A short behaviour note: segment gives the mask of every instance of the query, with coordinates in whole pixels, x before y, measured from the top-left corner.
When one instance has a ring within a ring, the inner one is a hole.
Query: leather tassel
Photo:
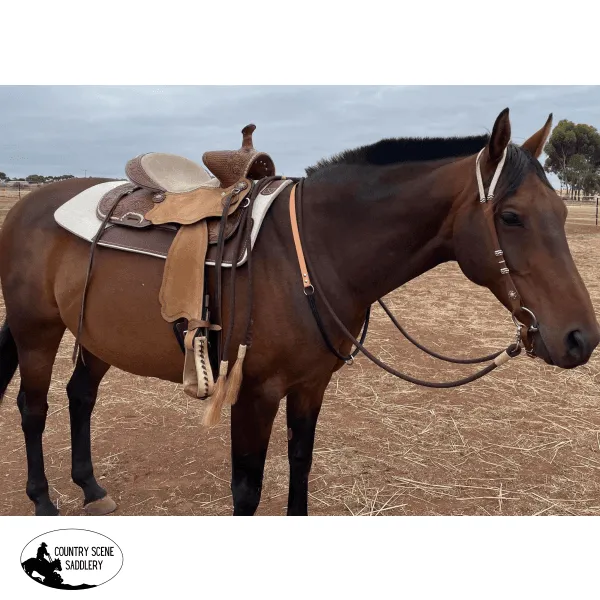
[[[227,382],[228,361],[221,361],[219,369],[219,375],[212,394],[204,412],[202,423],[208,427],[216,425],[220,422],[222,409],[225,401]]]
[[[246,353],[247,347],[246,345],[240,345],[238,349],[238,353],[236,361],[229,375],[227,382],[225,404],[232,406],[237,402],[243,378],[243,365]]]

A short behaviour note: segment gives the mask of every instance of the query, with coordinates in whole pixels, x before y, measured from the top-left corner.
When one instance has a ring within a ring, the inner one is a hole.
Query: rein
[[[289,209],[293,236],[303,284],[303,290],[321,334],[329,350],[340,359],[350,364],[359,351],[385,371],[405,381],[422,386],[436,388],[449,388],[461,386],[481,378],[519,354],[524,345],[528,355],[535,356],[529,334],[538,331],[538,322],[533,312],[522,305],[521,299],[504,259],[504,253],[500,247],[494,220],[493,204],[494,192],[506,160],[506,148],[498,165],[486,195],[481,173],[480,160],[485,148],[478,155],[476,161],[476,174],[479,191],[480,203],[483,207],[485,218],[494,248],[494,255],[498,260],[501,275],[504,281],[513,321],[516,327],[515,341],[505,349],[483,357],[471,359],[456,359],[444,356],[428,349],[410,336],[398,322],[383,301],[379,299],[379,303],[396,328],[414,345],[434,358],[457,364],[475,364],[489,361],[493,362],[477,372],[465,378],[449,382],[433,382],[422,380],[400,372],[377,358],[364,346],[369,321],[370,307],[367,312],[360,341],[356,339],[339,318],[325,296],[319,283],[313,263],[302,247],[302,195],[304,178],[291,189]],[[355,346],[355,350],[345,358],[334,346],[325,329],[316,304],[315,293],[318,288],[321,299],[330,315],[341,331]],[[533,320],[532,324],[528,327],[520,321],[517,315],[522,312],[527,313]],[[525,336],[521,335],[524,328],[526,331]],[[524,344],[523,336],[528,341]]]

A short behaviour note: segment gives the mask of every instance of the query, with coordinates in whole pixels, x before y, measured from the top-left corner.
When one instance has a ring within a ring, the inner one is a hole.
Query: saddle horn
[[[237,150],[210,151],[203,154],[203,163],[209,170],[221,183],[221,187],[225,188],[233,185],[242,178],[259,179],[269,176],[275,175],[275,166],[271,157],[266,153],[257,151],[253,145],[252,135],[256,128],[255,124],[249,124],[242,129],[242,146]]]
[[[243,140],[241,149],[250,150],[254,150],[253,144],[252,135],[256,128],[255,124],[249,124],[242,129]]]

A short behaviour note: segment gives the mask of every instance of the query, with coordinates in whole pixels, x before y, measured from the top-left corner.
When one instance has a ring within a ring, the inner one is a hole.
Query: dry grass
[[[19,191],[7,188],[0,188],[0,223],[2,223],[7,213],[15,202],[19,199]],[[23,190],[22,189],[21,194],[22,197],[28,193]]]
[[[573,224],[584,225],[591,225],[595,226],[596,218],[596,203],[580,203],[570,202],[567,203],[569,214],[569,222]],[[599,225],[600,223],[600,215],[599,217]]]
[[[383,515],[567,515],[600,514],[600,413],[599,396],[600,360],[596,354],[586,366],[567,372],[521,356],[488,377],[456,390],[433,390],[402,383],[361,358],[335,375],[328,389],[318,429],[310,489],[310,507],[312,514]],[[174,515],[231,514],[228,424],[205,431],[201,426],[202,404],[187,397],[177,385],[111,370],[102,384],[99,403],[93,418],[93,446],[96,473],[119,504],[119,514]],[[400,321],[421,341],[444,354],[480,355],[504,346],[514,334],[510,318],[488,291],[470,284],[453,263],[435,269],[390,295],[388,303]],[[44,439],[46,464],[52,492],[64,514],[81,514],[81,494],[70,480],[70,449],[65,386],[71,371],[70,354],[73,340],[69,333],[61,346],[50,391],[50,415]],[[23,442],[15,401],[18,379],[11,386],[0,412],[0,514],[31,514],[31,506],[24,493],[26,471]],[[421,354],[400,337],[376,307],[367,345],[381,358],[419,377],[447,380],[473,371],[473,367],[442,364]],[[288,476],[285,417],[281,410],[276,420],[268,458],[260,514],[284,514]],[[596,306],[600,306],[599,268],[600,236],[594,227],[585,227],[570,208],[569,240],[573,255]]]

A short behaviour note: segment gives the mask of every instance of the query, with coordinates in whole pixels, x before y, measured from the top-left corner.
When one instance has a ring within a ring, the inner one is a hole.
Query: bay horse
[[[506,293],[480,203],[476,173],[477,155],[483,182],[487,187],[505,158],[493,202],[493,224],[518,293],[540,322],[530,335],[535,354],[549,364],[568,369],[586,363],[600,340],[600,332],[590,297],[571,256],[564,231],[567,208],[548,181],[538,160],[551,129],[552,114],[544,126],[520,146],[512,144],[509,114],[507,108],[497,117],[490,135],[456,138],[388,139],[340,154],[307,169],[302,189],[302,247],[313,260],[322,287],[314,294],[321,311],[321,324],[339,355],[347,356],[353,345],[320,301],[326,297],[339,320],[356,338],[370,306],[378,299],[443,262],[456,260],[469,280],[490,290],[509,311],[512,304]],[[253,515],[259,505],[267,449],[273,422],[281,400],[286,397],[290,477],[287,514],[308,515],[307,496],[316,426],[324,394],[333,373],[346,364],[329,350],[304,294],[289,212],[290,189],[286,189],[269,210],[253,252],[253,341],[246,358],[239,400],[231,408],[231,442],[233,515]],[[47,185],[21,199],[8,213],[0,235],[0,276],[6,307],[6,320],[0,331],[0,393],[4,393],[18,366],[22,377],[17,399],[25,438],[28,473],[26,492],[39,516],[59,514],[50,497],[44,466],[42,439],[48,408],[47,397],[55,356],[65,329],[76,333],[90,245],[57,226],[53,214],[66,200],[106,179],[76,179]],[[170,323],[162,319],[158,300],[164,263],[157,258],[98,247],[81,338],[82,350],[68,385],[72,451],[72,480],[82,488],[86,512],[97,515],[111,512],[117,506],[94,478],[91,454],[90,421],[100,382],[111,365],[134,374],[181,383],[183,357]],[[247,268],[238,271],[238,288],[245,289]],[[234,338],[239,344],[243,334],[235,318]],[[229,302],[225,291],[223,321],[227,324]]]

